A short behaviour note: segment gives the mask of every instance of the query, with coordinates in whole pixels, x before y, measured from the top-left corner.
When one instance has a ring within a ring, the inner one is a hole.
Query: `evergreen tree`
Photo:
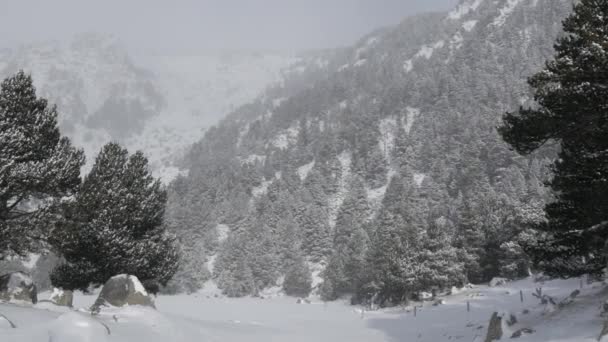
[[[608,2],[591,0],[582,0],[574,6],[574,12],[563,23],[565,35],[557,41],[555,58],[547,63],[543,70],[530,78],[529,83],[535,91],[536,108],[521,108],[517,113],[506,113],[500,132],[504,139],[521,154],[530,154],[551,140],[560,144],[559,158],[554,164],[554,177],[549,184],[557,199],[546,206],[547,222],[539,227],[549,235],[533,252],[535,260],[545,272],[553,275],[567,277],[590,273],[600,273],[608,261],[605,246],[608,235],[608,156],[605,152],[608,148],[608,122],[606,118],[608,103],[608,55],[606,51],[608,44]]]
[[[0,96],[0,260],[10,255],[24,255],[33,249],[38,242],[46,240],[48,233],[47,229],[51,227],[57,213],[56,205],[59,199],[73,195],[80,183],[80,169],[84,162],[84,153],[72,147],[68,138],[61,136],[58,128],[56,107],[48,105],[47,100],[37,97],[32,78],[21,71],[15,75],[4,80],[1,85]]]
[[[298,297],[307,297],[310,293],[312,289],[312,281],[311,272],[303,257],[299,256],[296,261],[286,273],[283,285],[283,289],[286,295]]]
[[[98,156],[90,174],[86,176],[79,191],[72,202],[66,204],[65,209],[66,219],[59,223],[53,241],[56,248],[61,252],[66,261],[54,270],[51,277],[54,286],[69,289],[85,289],[91,284],[102,284],[116,274],[133,274],[144,282],[166,285],[176,271],[178,264],[178,253],[174,238],[166,233],[163,224],[166,194],[160,182],[152,177],[148,169],[148,162],[141,152],[129,156],[128,151],[117,144],[111,143],[104,146]]]

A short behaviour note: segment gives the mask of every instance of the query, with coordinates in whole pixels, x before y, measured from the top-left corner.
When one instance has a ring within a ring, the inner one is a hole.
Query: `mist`
[[[24,43],[68,39],[79,33],[92,31],[113,34],[131,48],[148,52],[191,52],[201,50],[238,49],[295,50],[338,47],[351,44],[363,35],[379,27],[397,24],[405,17],[420,12],[446,10],[455,5],[458,0],[224,0],[180,0],[176,1],[144,0],[123,1],[119,0],[97,1],[67,0],[46,1],[38,0],[5,0],[0,16],[0,39],[2,47],[14,47]]]

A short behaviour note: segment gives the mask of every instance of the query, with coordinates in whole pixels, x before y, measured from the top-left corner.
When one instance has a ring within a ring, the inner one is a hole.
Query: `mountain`
[[[235,108],[252,100],[268,86],[282,79],[282,70],[296,61],[295,57],[273,53],[235,52],[230,53],[218,52],[185,56],[133,55],[115,37],[93,33],[78,35],[70,42],[53,42],[25,45],[16,49],[0,51],[0,76],[5,77],[22,69],[32,74],[39,93],[59,106],[61,130],[73,139],[76,145],[84,147],[90,162],[103,144],[111,140],[120,141],[129,148],[143,150],[150,159],[157,173],[169,180],[179,171],[172,165],[177,156],[181,156],[188,146],[198,140],[208,126],[212,125]]]
[[[283,278],[306,260],[314,287],[329,299],[352,292],[362,300],[380,292],[385,303],[433,286],[448,287],[469,281],[482,282],[498,275],[515,277],[527,274],[531,265],[522,247],[536,238],[525,223],[543,219],[542,206],[551,197],[541,183],[550,175],[549,165],[555,152],[549,148],[524,159],[510,150],[495,131],[504,112],[532,102],[526,81],[553,53],[553,43],[561,32],[561,22],[572,9],[572,0],[463,0],[449,13],[430,13],[407,18],[398,26],[373,32],[349,48],[321,52],[307,58],[298,74],[293,74],[248,105],[242,106],[208,131],[186,156],[180,166],[190,172],[172,182],[167,222],[180,237],[185,251],[182,270],[175,280],[173,290],[195,290],[211,277],[227,295],[238,296],[259,293],[265,288],[281,285]]]

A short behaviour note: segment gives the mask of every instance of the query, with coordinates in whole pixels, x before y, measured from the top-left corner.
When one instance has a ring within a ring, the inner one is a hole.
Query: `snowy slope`
[[[493,288],[482,286],[464,290],[455,295],[442,297],[445,304],[433,307],[432,302],[418,303],[415,317],[411,306],[377,311],[367,311],[338,302],[326,304],[313,300],[313,304],[295,304],[295,298],[276,298],[269,300],[254,298],[236,299],[216,298],[202,294],[158,297],[156,303],[159,311],[137,307],[109,310],[94,318],[85,312],[72,312],[66,309],[59,309],[43,303],[32,307],[22,307],[0,303],[0,312],[8,317],[18,328],[12,329],[0,324],[0,341],[47,342],[156,341],[218,341],[227,342],[310,341],[327,342],[340,341],[363,342],[423,341],[431,342],[454,341],[484,341],[490,315],[494,312],[514,314],[519,322],[508,329],[512,332],[523,327],[532,328],[535,332],[518,340],[530,342],[574,342],[597,341],[604,319],[599,314],[599,304],[608,298],[607,286],[601,283],[587,284],[573,303],[552,313],[544,313],[544,307],[531,295],[537,287],[542,287],[543,291],[559,300],[566,297],[580,286],[579,279],[550,281],[545,283],[536,283],[528,279]],[[88,307],[96,297],[80,295],[75,298],[76,307]],[[524,295],[524,302],[520,303],[520,290]],[[109,336],[103,324],[111,331]],[[467,301],[471,309],[467,313]],[[509,340],[510,334],[502,339]]]
[[[292,56],[274,53],[235,52],[231,53],[217,52],[195,55],[156,56],[146,55],[131,56],[119,40],[111,36],[89,33],[75,37],[71,42],[54,42],[26,45],[13,50],[0,51],[0,75],[3,79],[21,69],[32,74],[38,93],[58,105],[60,116],[59,121],[63,132],[72,138],[75,144],[84,148],[90,163],[103,144],[111,140],[122,142],[131,150],[140,149],[147,154],[154,169],[161,175],[169,179],[178,172],[171,166],[187,147],[202,137],[205,129],[239,106],[249,102],[255,98],[267,87],[281,80],[282,70],[296,61]]]

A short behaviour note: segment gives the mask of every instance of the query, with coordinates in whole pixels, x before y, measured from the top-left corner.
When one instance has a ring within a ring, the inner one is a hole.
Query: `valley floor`
[[[137,341],[156,342],[207,341],[238,342],[299,341],[330,342],[338,341],[369,342],[425,341],[431,342],[452,341],[480,342],[484,340],[490,316],[494,311],[515,313],[518,321],[511,332],[523,327],[535,329],[534,334],[521,337],[519,341],[543,341],[568,342],[597,341],[603,322],[600,312],[600,304],[608,298],[608,288],[602,283],[585,284],[580,294],[573,303],[560,310],[549,312],[532,295],[537,287],[542,287],[544,293],[561,300],[580,287],[579,279],[550,281],[540,285],[528,279],[497,287],[478,286],[444,298],[445,304],[434,306],[430,302],[417,309],[416,317],[411,308],[395,308],[370,312],[340,302],[328,303],[296,304],[295,298],[281,297],[267,299],[251,298],[240,299],[216,298],[212,292],[202,292],[194,295],[160,296],[156,302],[158,311],[137,307],[107,310],[94,319],[85,310],[75,311],[58,308],[46,303],[28,307],[9,304],[0,304],[0,313],[10,319],[18,328],[11,328],[0,319],[0,342],[98,342]],[[87,307],[95,300],[95,296],[76,295],[75,307]],[[520,289],[524,295],[524,302],[520,302]],[[508,340],[511,334],[507,332],[502,340]],[[467,302],[471,304],[467,313]],[[44,293],[39,298],[46,298]]]

